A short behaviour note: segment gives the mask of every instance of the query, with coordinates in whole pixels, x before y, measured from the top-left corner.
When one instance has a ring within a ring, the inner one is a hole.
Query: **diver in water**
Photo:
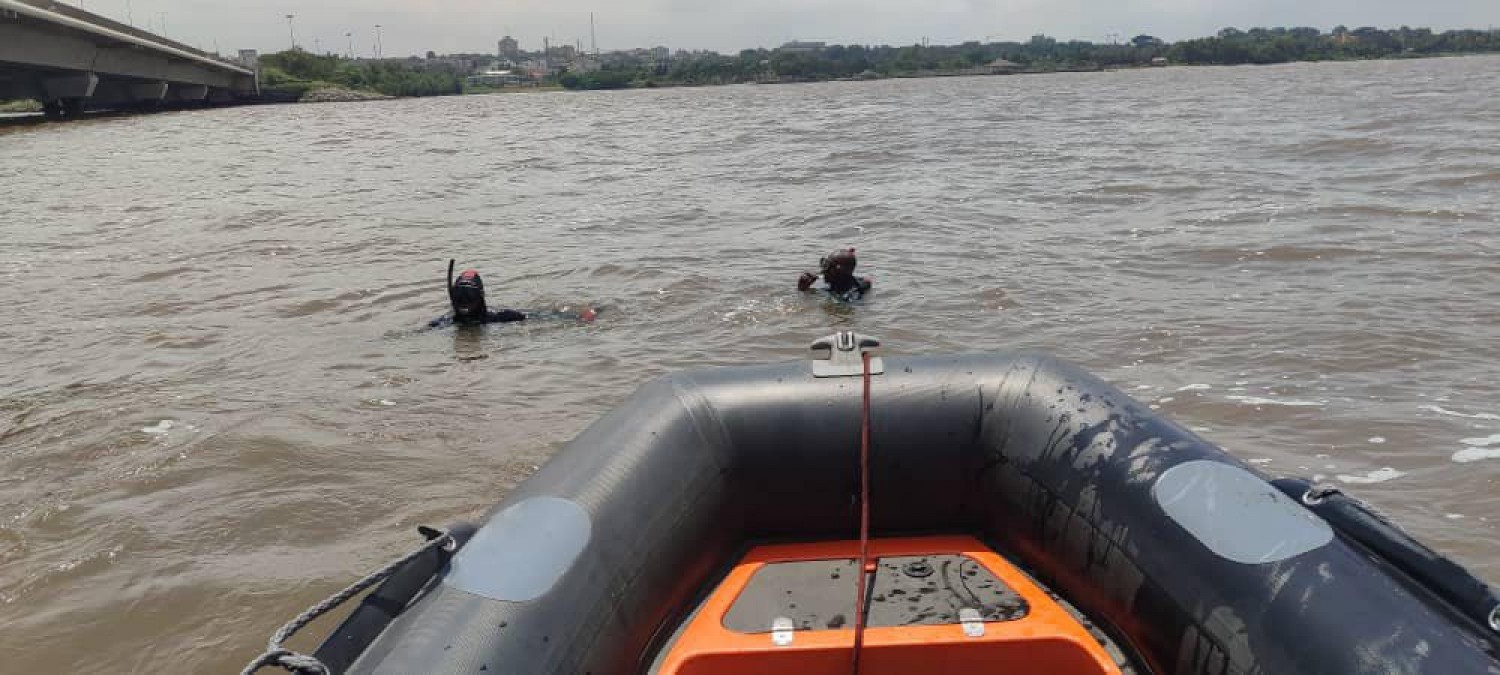
[[[566,312],[528,312],[512,309],[490,310],[486,303],[482,279],[478,271],[473,269],[464,270],[455,280],[453,273],[455,261],[450,259],[448,270],[448,290],[452,313],[429,322],[429,327],[443,327],[449,325],[471,326],[492,323],[518,322],[540,317],[568,319],[592,323],[597,313],[595,309],[589,307],[580,313]]]
[[[870,290],[874,281],[868,277],[855,277],[854,272],[857,265],[856,252],[853,247],[836,251],[820,260],[821,275],[826,285],[824,290],[837,299],[845,301],[857,300]],[[798,290],[803,292],[814,290],[813,285],[818,279],[820,275],[805,271],[798,280]]]

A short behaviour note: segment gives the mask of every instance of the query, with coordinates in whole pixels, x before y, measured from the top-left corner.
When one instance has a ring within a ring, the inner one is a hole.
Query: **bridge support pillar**
[[[87,98],[92,96],[99,81],[98,75],[90,72],[48,78],[42,79],[42,86],[47,98],[51,100],[74,98]]]
[[[165,82],[145,83],[115,80],[106,80],[99,83],[90,100],[96,107],[113,108],[129,108],[152,109],[159,105],[167,93],[168,86]]]
[[[131,84],[128,89],[128,94],[133,102],[143,104],[160,103],[166,96],[169,88],[167,83],[163,82],[151,83]]]
[[[41,87],[44,94],[44,112],[49,118],[76,117],[83,113],[86,101],[92,96],[99,82],[98,76],[91,72],[73,74],[41,79]]]
[[[200,102],[206,99],[208,95],[208,87],[205,85],[186,85],[174,84],[169,87],[168,97],[171,101],[180,102]]]

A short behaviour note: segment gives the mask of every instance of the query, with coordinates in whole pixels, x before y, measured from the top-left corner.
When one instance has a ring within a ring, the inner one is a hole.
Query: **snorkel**
[[[454,273],[456,260],[450,258],[447,270],[446,289],[450,299],[450,307],[453,311],[456,319],[458,315],[458,304],[454,288]]]

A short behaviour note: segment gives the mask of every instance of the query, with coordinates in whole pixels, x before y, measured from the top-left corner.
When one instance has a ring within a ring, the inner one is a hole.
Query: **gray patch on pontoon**
[[[572,501],[542,495],[519,502],[496,514],[459,552],[452,561],[452,570],[443,583],[454,588],[494,600],[525,603],[544,595],[572,565],[591,537],[591,521],[584,509]]]
[[[1176,465],[1161,474],[1152,489],[1153,495],[1166,514],[1217,555],[1239,563],[1258,564],[1282,561],[1323,546],[1334,538],[1331,527],[1265,481],[1242,468],[1216,461],[1196,460]]]

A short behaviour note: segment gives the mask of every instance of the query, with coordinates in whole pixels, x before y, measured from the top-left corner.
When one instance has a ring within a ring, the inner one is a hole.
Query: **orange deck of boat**
[[[1054,675],[1111,675],[1121,673],[1107,652],[1078,621],[1024,574],[976,539],[966,536],[874,539],[869,542],[870,557],[958,554],[973,558],[1023,598],[1030,608],[1026,616],[1015,620],[986,622],[984,636],[967,637],[960,624],[880,627],[866,627],[859,662],[859,675],[1022,673]],[[855,631],[850,627],[822,630],[797,630],[790,645],[775,646],[769,633],[741,633],[725,629],[722,620],[753,575],[764,565],[777,562],[858,558],[858,540],[758,546],[749,551],[707,599],[660,663],[661,675],[849,675]]]

